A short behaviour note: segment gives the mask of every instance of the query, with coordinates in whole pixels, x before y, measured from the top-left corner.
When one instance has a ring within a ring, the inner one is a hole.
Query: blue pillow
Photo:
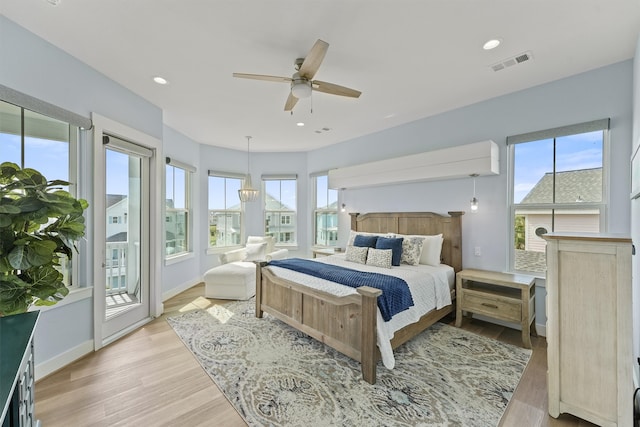
[[[366,247],[376,248],[376,241],[378,240],[378,236],[374,235],[356,235],[354,239],[353,246]]]
[[[392,249],[392,266],[399,266],[400,264],[402,253],[402,246],[403,238],[391,238],[379,237],[376,242],[375,249]]]

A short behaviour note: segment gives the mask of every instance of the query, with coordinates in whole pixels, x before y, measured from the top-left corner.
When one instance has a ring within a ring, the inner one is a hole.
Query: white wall
[[[168,126],[164,126],[163,133],[163,147],[165,156],[196,167],[197,171],[191,177],[190,201],[192,212],[191,222],[188,226],[191,239],[190,247],[194,251],[190,255],[178,257],[172,260],[163,260],[162,285],[163,301],[200,282],[202,278],[200,264],[202,252],[201,247],[201,241],[206,239],[206,234],[201,233],[202,229],[199,225],[202,217],[206,215],[206,199],[202,195],[202,182],[199,177],[207,172],[200,167],[200,145],[184,135]],[[166,182],[162,192],[163,198],[166,193]]]

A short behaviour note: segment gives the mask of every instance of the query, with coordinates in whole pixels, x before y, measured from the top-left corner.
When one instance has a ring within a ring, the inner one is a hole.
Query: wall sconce
[[[475,174],[470,174],[471,177],[473,177],[473,196],[470,202],[470,208],[472,213],[477,213],[479,206],[479,202],[477,198],[476,197],[476,185],[475,178],[480,175],[478,174],[473,173]]]
[[[341,212],[345,212],[346,210],[346,205],[343,203],[342,202],[341,208]]]

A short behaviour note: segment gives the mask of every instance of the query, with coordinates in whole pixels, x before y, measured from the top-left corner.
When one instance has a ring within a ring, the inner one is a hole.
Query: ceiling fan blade
[[[286,102],[285,104],[284,111],[291,111],[297,103],[298,99],[290,92]]]
[[[237,73],[233,73],[233,77],[251,79],[267,81],[280,82],[290,83],[293,80],[289,77],[273,76],[267,75],[253,74]]]
[[[356,90],[334,84],[322,81],[314,80],[312,83],[313,90],[320,92],[336,95],[355,98],[359,98],[361,92]]]
[[[318,70],[325,56],[328,49],[329,45],[328,43],[318,39],[305,58],[298,71],[300,76],[304,77],[311,80]]]

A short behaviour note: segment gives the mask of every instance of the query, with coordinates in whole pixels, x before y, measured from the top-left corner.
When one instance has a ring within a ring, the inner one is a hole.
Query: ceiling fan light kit
[[[294,74],[294,79],[292,80],[291,87],[291,94],[298,99],[311,97],[312,89],[311,83],[307,80],[303,78],[296,78]]]
[[[255,74],[237,73],[233,73],[233,77],[259,80],[277,82],[286,82],[290,83],[290,92],[285,104],[284,111],[292,111],[298,100],[298,99],[310,97],[313,91],[353,98],[358,98],[362,92],[353,89],[331,83],[314,80],[313,79],[321,64],[328,49],[329,44],[319,39],[318,39],[305,58],[299,58],[294,61],[296,71],[291,78],[285,77]]]

